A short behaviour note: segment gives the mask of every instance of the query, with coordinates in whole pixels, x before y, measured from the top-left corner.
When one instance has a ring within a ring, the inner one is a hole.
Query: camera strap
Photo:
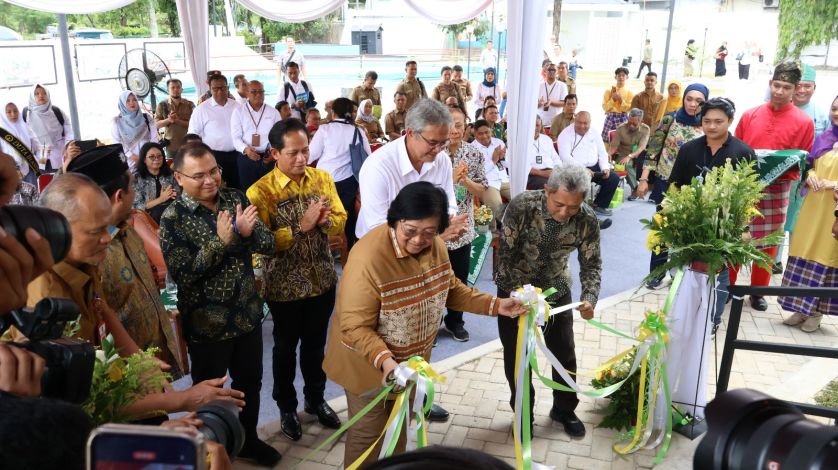
[[[42,173],[40,170],[37,160],[31,150],[21,141],[17,137],[7,130],[1,127],[0,128],[0,137],[19,153],[29,166],[36,176],[40,176]]]

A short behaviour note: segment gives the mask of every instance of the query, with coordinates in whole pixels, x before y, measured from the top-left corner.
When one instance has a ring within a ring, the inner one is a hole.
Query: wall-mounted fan
[[[165,85],[160,86],[161,82],[165,83],[171,76],[168,68],[163,60],[153,52],[138,48],[129,50],[121,60],[119,66],[119,77],[122,88],[132,91],[141,100],[150,95],[151,99],[152,110],[156,109],[157,100],[155,93],[155,88],[163,93],[167,92]]]

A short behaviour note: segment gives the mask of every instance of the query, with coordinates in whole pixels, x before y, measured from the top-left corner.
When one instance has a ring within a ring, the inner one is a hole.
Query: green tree
[[[834,0],[797,0],[780,2],[778,47],[776,60],[780,61],[786,58],[799,58],[802,50],[807,46],[827,43],[833,39],[838,39],[838,3]]]
[[[469,25],[473,25],[474,30],[472,38],[477,39],[483,38],[489,31],[490,27],[489,23],[484,18],[478,19],[476,18],[463,23],[448,25],[438,25],[439,28],[447,34],[451,36],[451,47],[452,49],[456,48],[456,39],[460,34],[464,33]]]
[[[18,32],[27,39],[33,39],[35,34],[45,34],[46,26],[52,23],[56,23],[57,19],[55,14],[28,9],[17,6],[4,2],[0,2],[0,24],[8,27]]]

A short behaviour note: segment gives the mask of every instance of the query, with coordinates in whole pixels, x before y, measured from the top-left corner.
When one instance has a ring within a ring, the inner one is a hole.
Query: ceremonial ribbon
[[[379,455],[379,459],[392,455],[398,442],[401,431],[406,421],[408,422],[407,451],[427,446],[427,434],[425,415],[432,407],[434,396],[434,383],[444,383],[446,377],[439,374],[432,369],[429,363],[419,356],[415,356],[398,365],[393,372],[394,382],[371,392],[380,391],[376,397],[323,442],[305,456],[294,468],[298,467],[327,446],[335,441],[373,408],[388,396],[398,386],[405,389],[396,396],[393,408],[382,432],[372,444],[355,462],[347,466],[347,470],[357,470],[372,452],[380,440],[384,439]],[[412,418],[409,411],[409,396],[415,390]]]

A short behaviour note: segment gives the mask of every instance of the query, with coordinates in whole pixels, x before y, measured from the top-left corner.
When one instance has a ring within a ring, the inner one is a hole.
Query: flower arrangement
[[[135,418],[125,413],[125,408],[148,394],[162,391],[170,378],[169,374],[162,371],[159,362],[155,356],[156,348],[138,352],[128,357],[119,356],[112,337],[108,335],[102,342],[102,348],[97,350],[89,398],[81,405],[96,426],[108,423],[123,423]]]
[[[493,218],[493,213],[490,207],[486,205],[482,205],[475,207],[474,214],[475,224],[479,226],[488,226]]]
[[[629,378],[629,373],[635,358],[635,351],[633,351],[601,371],[591,381],[591,385],[597,389],[604,388],[622,381],[628,377],[627,381],[616,391],[608,396],[609,402],[605,409],[605,415],[597,427],[613,429],[619,431],[628,430],[633,426],[636,419],[639,387],[639,373],[637,369]]]
[[[699,177],[693,179],[690,185],[678,188],[671,185],[662,204],[663,209],[650,220],[640,220],[649,231],[646,247],[659,254],[664,248],[669,252],[669,261],[648,275],[647,280],[658,277],[670,269],[687,265],[697,260],[706,263],[708,273],[715,273],[724,267],[756,263],[764,267],[770,266],[770,257],[759,250],[759,246],[768,246],[779,243],[781,234],[776,233],[757,241],[751,240],[749,235],[744,235],[752,219],[761,215],[755,206],[762,197],[765,184],[758,181],[758,175],[751,164],[733,167],[729,161],[725,166],[715,168],[703,178]]]

